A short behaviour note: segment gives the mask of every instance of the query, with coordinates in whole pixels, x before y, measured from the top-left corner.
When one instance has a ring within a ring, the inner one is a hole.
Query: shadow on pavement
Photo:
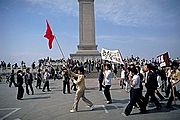
[[[35,99],[33,100],[38,99],[47,99],[51,97],[49,96],[46,96],[42,97],[37,97],[27,98],[23,98],[23,100],[32,100]]]
[[[78,110],[78,112],[91,112],[92,110]],[[93,111],[94,111],[95,110],[93,110]]]
[[[35,93],[35,95],[43,95],[50,94],[54,94],[51,92],[42,92],[40,93]]]
[[[87,87],[86,90],[98,90],[98,87]]]
[[[180,109],[180,105],[172,105],[172,107],[170,108],[166,108],[166,104],[162,103],[161,102],[162,108],[159,110],[155,109],[157,108],[149,109],[148,109],[146,114],[157,113],[164,112],[168,112],[176,110],[179,110]],[[142,113],[133,113],[130,115],[135,115],[140,114]]]
[[[117,103],[126,104],[129,102],[129,99],[125,99],[121,100],[113,99],[113,101],[112,99],[113,103]]]

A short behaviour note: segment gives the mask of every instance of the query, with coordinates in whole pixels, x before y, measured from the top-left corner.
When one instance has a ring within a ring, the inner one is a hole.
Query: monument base
[[[95,60],[93,61],[97,60],[102,58],[101,57],[99,51],[95,50],[79,50],[74,54],[70,54],[71,59],[80,61],[81,62],[85,62],[87,60]]]

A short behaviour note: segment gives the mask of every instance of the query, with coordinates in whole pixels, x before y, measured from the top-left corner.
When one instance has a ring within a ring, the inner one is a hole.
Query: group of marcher
[[[161,68],[161,73],[159,70],[156,66],[151,63],[147,63],[142,66],[141,67],[143,67],[142,70],[143,73],[140,73],[141,69],[140,66],[135,64],[131,62],[131,64],[127,65],[126,69],[124,65],[121,66],[120,81],[120,87],[126,86],[125,87],[126,92],[128,88],[128,84],[130,87],[130,99],[129,103],[125,109],[124,114],[124,115],[129,116],[133,108],[133,106],[137,106],[138,103],[138,105],[141,113],[146,113],[147,111],[146,109],[149,102],[154,103],[157,109],[157,110],[161,110],[161,104],[157,98],[156,99],[156,95],[162,100],[163,100],[170,95],[168,94],[171,93],[171,94],[166,105],[167,109],[171,107],[173,101],[175,102],[177,96],[180,101],[180,92],[179,94],[180,86],[180,75],[179,64],[177,61],[173,61],[170,67],[172,69],[167,71],[163,71],[164,68]],[[102,71],[99,72],[99,78],[98,76],[99,84],[99,90],[101,91],[103,87],[103,81],[105,82],[104,93],[107,99],[107,103],[111,103],[111,97],[109,97],[109,94],[107,94],[111,85],[110,82],[107,82],[106,74],[107,75],[106,69],[104,72]],[[143,88],[143,84],[145,84],[146,90],[146,92],[144,96],[143,96],[142,92]],[[165,92],[166,94],[164,97],[158,90],[159,87],[161,87],[161,92]],[[161,77],[162,82],[159,86],[158,82],[158,77]],[[165,77],[167,73],[167,78],[164,77],[165,74]],[[165,81],[167,80],[168,82]]]
[[[44,93],[47,86],[47,91],[51,91],[49,87],[49,80],[50,74],[48,70],[49,69],[45,69],[45,72],[42,74],[40,69],[38,69],[38,71],[35,77],[32,76],[34,75],[30,72],[30,68],[28,68],[27,67],[26,72],[21,71],[23,70],[19,70],[18,69],[17,74],[16,74],[13,69],[12,71],[9,78],[9,87],[11,87],[13,82],[14,86],[18,88],[17,97],[18,100],[22,100],[23,98],[24,92],[23,83],[25,83],[26,92],[29,96],[31,90],[31,94],[34,95],[34,91],[33,84],[34,79],[38,80],[37,81],[36,83],[37,83],[35,87],[41,89]],[[41,87],[41,83],[44,82],[44,85],[42,89]],[[17,76],[17,82],[15,82],[15,76]],[[30,87],[30,91],[29,89]]]
[[[161,87],[161,91],[166,93],[165,97],[167,97],[171,94],[169,98],[166,106],[167,108],[171,107],[172,102],[175,101],[176,97],[180,98],[180,94],[178,91],[177,86],[180,82],[180,78],[179,63],[175,62],[176,61],[172,62],[171,68],[164,72],[159,72],[152,63],[148,63],[144,64],[140,63],[140,64],[134,63],[122,65],[114,65],[100,61],[96,62],[89,61],[85,61],[89,63],[83,64],[77,61],[75,62],[70,59],[68,59],[65,66],[61,67],[61,71],[63,83],[63,93],[66,94],[66,89],[68,94],[72,88],[76,92],[74,100],[74,103],[70,112],[78,112],[78,103],[81,98],[92,110],[94,106],[92,102],[88,100],[85,96],[85,70],[86,70],[84,66],[88,64],[90,69],[88,71],[94,70],[91,68],[95,66],[98,68],[99,74],[98,78],[99,82],[99,91],[104,90],[104,94],[107,101],[107,105],[113,103],[110,91],[112,84],[113,73],[117,76],[118,69],[120,69],[120,88],[124,88],[125,85],[125,90],[128,91],[128,86],[130,86],[130,99],[129,103],[125,109],[124,114],[129,116],[132,111],[133,107],[138,105],[141,113],[146,113],[147,106],[149,102],[149,97],[151,98],[150,101],[155,103],[157,109],[160,110],[162,106],[158,99],[157,100],[156,95],[158,95],[162,101],[164,97],[158,90],[158,87]],[[32,87],[33,80],[33,76],[29,68],[27,68],[25,74],[22,70],[18,70],[17,75],[17,84],[15,81],[15,74],[13,69],[10,76],[10,80],[9,87],[14,83],[15,87],[18,87],[17,99],[20,100],[23,98],[24,91],[23,86],[24,80],[26,85],[26,92],[29,96],[29,86],[31,91],[32,95],[34,94],[33,85]],[[47,91],[51,91],[49,87],[49,79],[52,74],[51,70],[46,69],[43,73],[39,68],[36,77],[37,83],[36,88],[42,89],[44,93],[47,86]],[[157,76],[161,76],[162,83],[158,84]],[[143,88],[143,84],[145,84],[146,92],[144,96],[142,92]],[[44,83],[43,90],[41,87],[42,80]],[[70,81],[72,81],[72,86],[70,86]],[[166,78],[162,76],[165,74]]]

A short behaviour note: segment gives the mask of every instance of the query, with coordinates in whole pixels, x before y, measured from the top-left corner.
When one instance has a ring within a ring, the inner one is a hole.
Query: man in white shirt
[[[133,105],[135,105],[137,102],[140,108],[141,113],[145,113],[146,111],[146,107],[142,101],[140,100],[141,96],[140,81],[141,83],[139,75],[137,75],[138,73],[137,68],[136,70],[135,66],[131,68],[130,67],[130,72],[132,76],[129,76],[130,83],[131,87],[130,94],[130,101],[126,108],[125,109],[124,113],[122,113],[126,115],[126,116],[130,115],[131,111],[132,111]]]
[[[124,65],[121,69],[120,84],[120,85],[122,88],[123,90],[123,86],[125,79],[125,70]]]
[[[44,86],[42,91],[44,92],[46,91],[44,91],[47,86],[47,91],[51,91],[49,87],[49,82],[50,72],[49,74],[48,69],[46,69],[44,75],[44,82],[45,80]]]
[[[105,87],[104,90],[104,94],[107,100],[107,104],[113,103],[112,102],[110,91],[112,76],[111,68],[110,64],[106,64],[105,66],[104,77],[104,83]]]

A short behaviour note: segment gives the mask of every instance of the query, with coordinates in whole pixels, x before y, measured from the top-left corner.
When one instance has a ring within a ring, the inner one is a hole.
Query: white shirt
[[[122,70],[121,73],[121,78],[124,79],[125,79],[125,70]]]
[[[132,79],[131,86],[132,87],[135,89],[140,88],[140,79],[139,75],[134,75]]]
[[[169,69],[167,72],[167,77],[170,77],[171,75],[172,70]]]
[[[147,83],[147,79],[149,71],[145,72],[145,83]]]
[[[45,72],[44,75],[44,79],[45,81],[49,81],[49,79],[48,79],[50,75],[48,72]]]
[[[162,84],[161,77],[162,76],[158,75],[157,76],[158,87],[160,87]]]
[[[105,70],[104,72],[105,76],[104,81],[105,81],[105,85],[111,85],[111,79],[112,77],[111,70]]]

